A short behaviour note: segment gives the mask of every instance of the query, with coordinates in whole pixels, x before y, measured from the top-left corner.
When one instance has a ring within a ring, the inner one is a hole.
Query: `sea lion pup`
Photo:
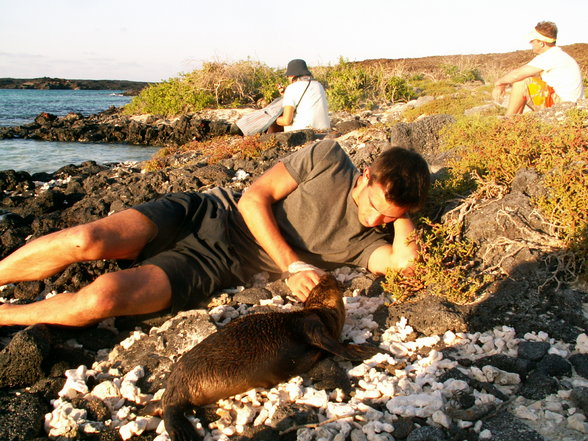
[[[304,308],[298,311],[261,313],[244,316],[233,321],[209,336],[181,357],[172,368],[161,403],[165,428],[173,441],[187,441],[200,439],[192,425],[183,413],[195,407],[213,403],[221,399],[259,387],[267,388],[301,374],[308,370],[323,356],[329,353],[351,360],[363,360],[376,354],[380,350],[374,346],[345,344],[338,341],[345,319],[345,310],[342,298],[342,292],[333,276],[326,275],[312,291],[304,303]]]

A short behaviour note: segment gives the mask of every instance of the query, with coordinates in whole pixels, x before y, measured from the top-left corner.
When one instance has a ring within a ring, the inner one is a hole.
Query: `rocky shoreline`
[[[479,268],[499,267],[504,276],[486,288],[484,296],[471,305],[458,305],[424,294],[404,303],[392,303],[381,287],[382,279],[348,267],[335,272],[345,291],[348,319],[343,337],[355,342],[372,341],[394,354],[353,366],[340,360],[327,359],[309,374],[267,391],[260,390],[228,400],[197,414],[206,439],[227,439],[430,440],[580,440],[588,437],[588,352],[587,321],[588,288],[570,283],[553,283],[549,255],[529,242],[516,253],[496,245],[497,236],[522,243],[526,232],[516,226],[523,224],[534,231],[548,231],[533,215],[531,199],[539,190],[539,177],[531,170],[521,170],[508,194],[473,205],[465,214],[465,236],[480,243]],[[158,421],[139,414],[146,401],[159,393],[172,360],[217,327],[242,314],[264,310],[293,308],[283,282],[260,278],[254,285],[218,293],[206,310],[132,318],[124,317],[80,330],[44,326],[0,328],[0,432],[0,440],[65,439],[115,440],[132,436],[138,440],[167,439],[155,431]],[[218,185],[241,190],[288,152],[322,135],[308,131],[276,137],[275,146],[256,160],[237,156],[216,163],[184,161],[180,152],[173,160],[173,166],[146,173],[140,164],[99,165],[89,162],[42,174],[8,171],[0,172],[0,239],[3,257],[28,240],[57,229],[93,220],[171,191],[205,190]],[[156,145],[178,145],[188,141],[233,133],[238,113],[189,115],[172,120],[124,117],[113,109],[99,115],[55,117],[41,115],[29,127],[2,129],[0,135],[76,141],[127,142]],[[412,147],[423,154],[435,173],[442,173],[447,156],[438,149],[438,130],[453,119],[441,114],[389,127],[377,123],[393,120],[399,106],[353,115],[333,115],[335,131],[326,135],[337,139],[359,168],[369,164],[390,141]],[[62,273],[48,279],[3,287],[0,296],[11,302],[25,302],[82,287],[98,275],[118,268],[114,261],[74,264]],[[546,117],[556,117],[563,107],[552,110]],[[448,217],[453,214],[449,207],[442,207]]]
[[[53,90],[120,90],[125,91],[125,94],[132,95],[136,95],[145,87],[150,84],[146,82],[119,80],[96,80],[68,79],[44,77],[40,78],[25,79],[13,78],[0,78],[0,89],[20,89]]]
[[[184,116],[170,120],[149,116],[132,117],[123,115],[120,109],[113,107],[96,115],[84,116],[77,113],[71,113],[62,117],[47,113],[42,113],[36,117],[33,123],[15,127],[0,128],[0,139],[31,139],[47,141],[75,142],[120,143],[155,146],[180,145],[191,141],[208,139],[212,137],[238,133],[238,128],[224,121],[199,118],[198,116]]]

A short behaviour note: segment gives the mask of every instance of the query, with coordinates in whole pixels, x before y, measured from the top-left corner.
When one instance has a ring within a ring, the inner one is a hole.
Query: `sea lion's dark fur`
[[[258,387],[267,388],[307,371],[327,352],[352,360],[363,360],[378,352],[377,348],[339,343],[339,338],[345,319],[345,312],[341,291],[332,276],[325,276],[310,294],[301,311],[252,314],[235,320],[208,337],[182,356],[174,366],[167,381],[166,390],[162,398],[163,417],[167,431],[173,441],[186,441],[199,439],[193,427],[183,413],[194,407],[206,405],[227,397]]]

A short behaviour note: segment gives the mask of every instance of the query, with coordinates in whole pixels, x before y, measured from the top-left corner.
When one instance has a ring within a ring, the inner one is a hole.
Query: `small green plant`
[[[461,237],[462,226],[459,222],[436,223],[426,218],[420,218],[420,235],[415,238],[420,247],[419,256],[413,272],[409,274],[389,270],[382,285],[383,289],[391,295],[396,301],[402,301],[419,291],[424,290],[434,295],[446,298],[455,303],[461,304],[473,301],[477,296],[480,290],[489,280],[487,276],[474,272],[476,244]]]
[[[411,88],[406,80],[400,77],[392,76],[393,77],[384,78],[383,80],[384,84],[385,96],[387,100],[392,102],[401,101],[407,101],[416,97],[413,88]]]

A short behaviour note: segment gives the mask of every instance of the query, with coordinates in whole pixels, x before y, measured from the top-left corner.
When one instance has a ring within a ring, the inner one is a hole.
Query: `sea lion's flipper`
[[[341,357],[353,361],[362,361],[370,358],[379,353],[385,352],[385,351],[375,346],[367,344],[358,345],[352,344],[341,344],[343,349],[342,353],[336,354]]]
[[[343,344],[338,340],[332,337],[326,326],[320,320],[308,320],[304,326],[304,330],[310,344],[320,348],[330,353],[352,361],[361,361],[370,358],[377,353],[384,351],[374,346],[368,345]]]
[[[138,411],[138,415],[143,416],[161,416],[162,414],[162,409],[161,400],[152,400],[141,409]]]
[[[163,414],[164,424],[165,422],[165,428],[172,441],[201,441],[201,437],[197,433],[190,421],[186,417],[184,413],[186,406],[176,405],[170,405],[165,407]]]

